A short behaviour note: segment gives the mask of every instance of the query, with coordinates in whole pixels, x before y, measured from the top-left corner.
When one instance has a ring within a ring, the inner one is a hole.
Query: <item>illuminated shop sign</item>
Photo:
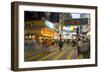
[[[50,28],[54,28],[54,24],[52,22],[45,20],[45,25]]]
[[[45,36],[54,36],[54,32],[47,29],[42,29],[41,32],[42,35]]]
[[[84,24],[88,24],[88,18],[81,18],[79,19],[67,19],[63,22],[65,22],[65,25],[77,25]]]

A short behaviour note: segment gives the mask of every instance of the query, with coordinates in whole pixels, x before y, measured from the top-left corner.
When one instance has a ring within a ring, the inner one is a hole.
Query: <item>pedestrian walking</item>
[[[63,46],[63,42],[61,38],[60,38],[59,43],[59,47],[61,52]]]

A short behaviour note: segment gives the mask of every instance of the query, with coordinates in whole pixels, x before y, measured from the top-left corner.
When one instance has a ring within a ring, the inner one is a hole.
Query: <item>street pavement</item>
[[[66,45],[64,45],[61,51],[60,51],[59,47],[52,48],[55,50],[48,52],[50,51],[46,51],[44,48],[44,50],[36,51],[33,50],[29,51],[25,51],[25,53],[24,56],[25,54],[24,58],[25,56],[24,60],[27,61],[40,61],[53,60],[64,60],[77,59],[81,59],[82,58],[81,54],[79,57],[78,54],[77,47],[73,47]]]

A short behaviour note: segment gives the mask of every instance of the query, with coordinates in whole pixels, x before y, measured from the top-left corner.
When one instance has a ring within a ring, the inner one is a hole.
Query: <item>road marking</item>
[[[66,51],[61,52],[58,56],[57,56],[52,59],[52,60],[56,60],[62,56]]]
[[[49,54],[45,54],[48,55],[43,57],[43,55],[45,55],[44,51],[43,53],[41,53],[37,54],[26,59],[27,60],[36,59],[37,57],[37,62],[39,60],[41,60],[39,61],[44,60],[48,58],[58,52],[59,51],[55,51]],[[61,57],[66,51],[63,51],[63,52],[58,55],[58,56],[53,59],[54,60],[55,60]],[[63,47],[64,49],[67,48],[68,50],[70,47],[66,45],[67,46]],[[54,48],[57,50],[59,48]],[[39,56],[40,58],[38,58]],[[41,58],[41,57],[42,57],[43,58]],[[68,48],[68,47],[69,47],[69,48]]]
[[[29,60],[37,58],[43,55],[44,55],[44,53],[40,53],[40,54],[33,56],[25,60]]]
[[[40,61],[43,60],[44,60],[49,57],[53,55],[59,51],[57,51],[52,53],[51,53],[44,57],[39,59]]]
[[[65,53],[70,47],[68,49],[68,46],[63,48],[67,48],[67,50],[63,50],[60,54],[52,59],[52,60],[56,60],[60,58],[61,56],[65,54]]]
[[[56,52],[58,51],[54,52],[38,60],[44,60],[48,58],[56,53],[58,53]],[[69,47],[67,46],[68,47],[63,47],[65,48]],[[57,47],[57,49],[58,49],[58,48]],[[54,60],[55,60],[55,59],[54,58]]]
[[[30,53],[29,52],[25,55],[28,56],[24,58],[27,59],[36,55],[41,53],[46,52],[44,50],[42,51],[36,52],[34,51]],[[29,54],[29,56],[26,55]]]
[[[35,59],[45,54],[46,53],[42,52],[38,54],[37,54],[26,59],[26,60]],[[57,50],[57,48],[54,49]]]
[[[69,54],[66,59],[71,59],[72,56],[74,52],[74,50],[72,50]]]

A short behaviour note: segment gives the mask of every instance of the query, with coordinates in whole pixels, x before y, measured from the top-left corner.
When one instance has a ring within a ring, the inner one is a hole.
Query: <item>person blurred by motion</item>
[[[60,35],[59,46],[61,52],[63,46],[63,42]]]

